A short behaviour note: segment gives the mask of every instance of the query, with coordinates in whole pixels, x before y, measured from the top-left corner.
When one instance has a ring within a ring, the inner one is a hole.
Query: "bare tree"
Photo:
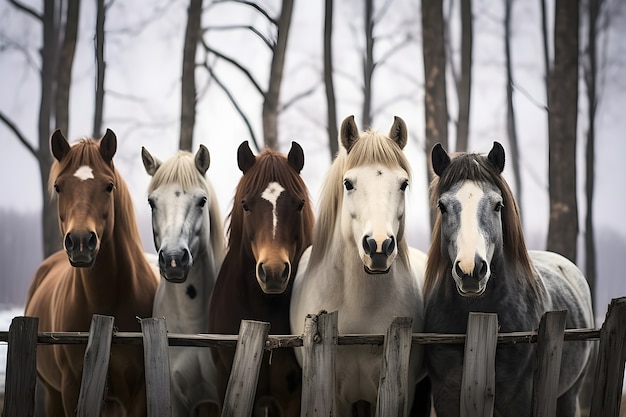
[[[332,162],[338,151],[338,124],[336,110],[336,102],[333,78],[332,44],[333,22],[333,0],[325,0],[324,38],[323,43],[324,69],[324,81],[326,94],[327,108],[327,128],[329,143],[330,156]]]
[[[97,0],[95,46],[96,76],[95,104],[94,109],[93,137],[98,137],[102,136],[102,127],[104,103],[104,83],[106,66],[104,54],[105,38],[105,12],[106,14],[105,0]]]
[[[461,71],[458,88],[457,87],[459,105],[458,116],[456,146],[456,151],[467,151],[468,147],[468,143],[470,114],[472,67],[473,27],[472,4],[472,0],[461,0]]]
[[[203,0],[190,0],[188,11],[187,25],[185,35],[183,54],[181,92],[181,109],[180,128],[179,149],[184,150],[191,151],[193,143],[193,133],[195,125],[196,107],[196,84],[195,80],[196,56],[197,46],[201,36],[201,26],[202,8]]]
[[[509,141],[510,151],[509,149],[510,156],[509,160],[512,161],[513,174],[515,186],[516,199],[521,212],[522,202],[521,204],[522,190],[521,177],[519,159],[519,150],[516,123],[515,110],[513,102],[513,87],[514,85],[512,63],[511,40],[511,14],[513,6],[513,0],[505,0],[505,17],[504,21],[505,37],[504,41],[505,47],[506,68],[507,82],[506,86],[507,98],[507,133]]]
[[[435,144],[441,143],[444,148],[448,148],[448,138],[447,125],[448,119],[445,76],[446,72],[446,64],[444,38],[443,0],[434,0],[430,1],[422,1],[422,31],[423,53],[425,85],[424,105],[425,109],[425,141],[426,151],[428,155]],[[432,226],[436,217],[436,208],[431,207],[430,218]],[[433,177],[432,167],[428,164],[427,173],[429,180]]]
[[[549,117],[549,174],[550,214],[547,243],[547,249],[559,253],[576,263],[577,251],[578,221],[576,167],[576,144],[578,100],[579,12],[579,2],[570,0],[555,0],[554,62],[550,77],[550,88],[548,97]]]
[[[372,86],[374,71],[376,65],[374,61],[374,46],[375,42],[374,35],[374,9],[373,0],[365,0],[364,26],[365,36],[365,48],[363,60],[363,91],[362,124],[363,128],[367,128],[371,127],[372,116],[371,112],[372,102]]]

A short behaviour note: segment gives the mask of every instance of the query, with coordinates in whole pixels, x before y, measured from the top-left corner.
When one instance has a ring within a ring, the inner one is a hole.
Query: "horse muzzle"
[[[395,260],[396,248],[395,240],[393,236],[389,237],[382,241],[381,245],[381,251],[378,251],[378,242],[373,238],[366,235],[363,239],[362,244],[365,256],[363,260],[365,272],[369,274],[384,274],[388,273],[394,260]]]
[[[264,293],[269,294],[282,294],[287,288],[291,274],[291,265],[288,261],[281,264],[268,264],[258,261],[256,269],[256,277],[259,284]]]
[[[94,265],[99,246],[99,241],[97,235],[91,231],[71,231],[66,234],[64,240],[64,247],[70,263],[73,267],[86,268]]]
[[[181,283],[185,282],[191,267],[192,261],[190,252],[186,249],[179,251],[172,251],[160,250],[158,255],[159,263],[159,268],[161,276],[169,282],[176,283]]]
[[[458,293],[464,297],[477,297],[481,295],[485,292],[486,286],[490,273],[487,263],[479,257],[476,257],[473,271],[470,273],[465,273],[459,261],[456,262],[453,273],[453,277],[455,281]]]

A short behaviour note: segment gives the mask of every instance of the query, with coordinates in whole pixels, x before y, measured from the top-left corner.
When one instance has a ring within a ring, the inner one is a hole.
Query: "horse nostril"
[[[73,241],[69,232],[65,236],[64,245],[66,250],[70,251],[73,249],[74,245]]]
[[[387,255],[385,256],[390,256],[393,252],[395,249],[395,238],[391,237],[386,239],[385,240],[382,245],[382,251]]]
[[[161,269],[165,269],[166,265],[165,255],[164,255],[163,251],[159,250],[158,255],[159,266]]]
[[[90,232],[90,236],[88,242],[88,247],[90,251],[92,251],[96,249],[97,245],[97,238],[95,233],[94,232]]]
[[[263,263],[259,263],[257,266],[257,275],[258,279],[265,283],[266,280],[266,274],[265,270],[264,265]]]
[[[190,254],[188,250],[184,248],[180,263],[182,267],[186,267],[189,263],[190,259]]]
[[[455,268],[457,276],[461,278],[462,278],[466,275],[465,274],[462,270],[460,266],[460,262],[458,260],[455,264]]]
[[[291,270],[290,264],[289,262],[285,262],[283,271],[282,275],[282,279],[284,280],[288,280],[290,278]]]
[[[487,269],[488,270],[486,261],[482,260],[480,262],[479,276],[481,279],[485,277],[487,273]]]
[[[363,241],[362,243],[365,253],[365,254],[370,255],[377,252],[376,251],[377,245],[375,239],[372,238],[367,235],[363,237]]]

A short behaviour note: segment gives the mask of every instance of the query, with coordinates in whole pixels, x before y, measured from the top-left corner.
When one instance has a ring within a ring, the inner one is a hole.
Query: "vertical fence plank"
[[[265,322],[242,320],[232,368],[225,397],[222,413],[222,417],[248,417],[252,415],[256,388],[266,340],[270,329],[270,324]]]
[[[533,391],[533,417],[552,417],[556,415],[556,409],[562,353],[564,334],[566,323],[567,311],[551,311],[544,314],[540,322],[538,331],[537,350],[537,368],[534,376]]]
[[[330,313],[322,312],[317,315],[308,315],[305,320],[303,340],[303,382],[301,406],[301,417],[324,417],[336,416],[335,397],[335,389],[336,383],[335,366],[338,337],[338,313],[335,311]]]
[[[87,346],[85,352],[82,377],[78,402],[76,412],[77,416],[91,416],[98,417],[101,415],[105,394],[106,381],[110,356],[110,351],[113,331],[114,317],[95,314],[92,317]]]
[[[15,317],[12,321],[9,329],[4,406],[2,413],[2,417],[24,416],[29,417],[34,415],[36,377],[36,359],[38,318],[32,317]]]
[[[625,341],[626,331],[626,298],[622,297],[612,300],[608,308],[606,318],[602,326],[600,336],[600,343],[590,411],[590,417],[618,417],[620,408],[625,364],[626,345]]]
[[[381,368],[380,380],[378,392],[376,416],[380,417],[391,416],[406,416],[408,412],[408,381],[409,363],[412,340],[412,317],[396,317],[391,324],[386,333]]]
[[[141,322],[144,344],[144,355],[145,371],[147,406],[147,413],[148,417],[167,416],[171,415],[170,381],[169,348],[165,318],[143,318]]]
[[[498,327],[497,315],[490,313],[469,313],[467,332],[465,345],[464,364],[461,389],[461,417],[475,417],[492,416],[493,412],[495,396],[495,357]]]

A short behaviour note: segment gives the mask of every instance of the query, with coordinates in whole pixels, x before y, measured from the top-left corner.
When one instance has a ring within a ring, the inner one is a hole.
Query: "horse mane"
[[[458,182],[467,180],[479,183],[484,182],[493,184],[502,192],[503,206],[501,213],[503,228],[503,253],[516,278],[522,280],[528,280],[527,284],[535,291],[537,290],[533,269],[526,246],[519,210],[513,194],[506,180],[486,156],[475,153],[456,153],[451,156],[451,162],[440,177],[435,176],[430,185],[430,199],[433,206],[437,204],[439,197]],[[442,254],[441,243],[441,213],[438,213],[433,229],[431,245],[428,254],[425,278],[424,292],[426,299],[437,289],[450,270],[449,260]]]
[[[352,146],[349,152],[342,146],[326,175],[320,191],[319,208],[314,233],[316,241],[312,248],[309,265],[320,265],[327,252],[333,250],[331,245],[338,218],[343,201],[343,176],[345,172],[353,168],[369,164],[381,164],[387,166],[397,166],[406,171],[410,182],[411,176],[411,170],[408,160],[400,147],[388,137],[372,130],[363,131],[359,138]],[[408,246],[404,233],[404,217],[400,222],[397,239],[398,245],[398,253],[403,262],[408,266]]]
[[[123,178],[115,168],[113,161],[106,163],[100,153],[100,139],[84,138],[72,145],[69,152],[61,161],[55,160],[51,167],[48,185],[52,198],[55,198],[54,185],[56,180],[60,174],[69,170],[76,169],[83,165],[88,165],[96,172],[103,172],[111,177],[114,187],[115,196],[114,200],[115,220],[114,233],[122,233],[125,237],[117,242],[123,242],[130,247],[135,242],[137,251],[143,252],[141,245],[141,236],[138,229],[132,197]]]
[[[244,213],[241,202],[246,194],[260,194],[270,182],[278,182],[287,190],[305,202],[302,212],[305,233],[301,235],[303,248],[310,246],[314,220],[314,215],[308,189],[302,178],[290,164],[284,154],[266,147],[257,156],[254,164],[241,178],[236,188],[231,211],[228,216],[229,222],[227,235],[230,248],[237,248],[242,246],[243,226],[243,219]]]
[[[209,213],[210,227],[211,231],[210,236],[211,248],[218,259],[223,259],[225,249],[224,244],[224,226],[216,192],[211,182],[199,172],[195,165],[195,156],[190,152],[181,150],[162,163],[153,175],[148,188],[148,193],[152,192],[163,185],[178,184],[185,193],[195,188],[201,188],[209,197],[211,203],[209,209]]]

